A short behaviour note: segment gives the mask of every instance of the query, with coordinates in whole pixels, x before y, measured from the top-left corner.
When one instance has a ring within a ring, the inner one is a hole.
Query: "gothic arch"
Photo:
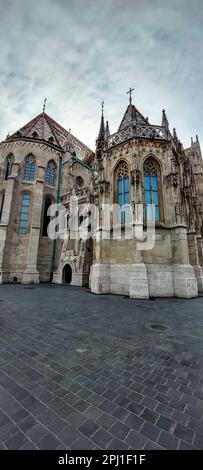
[[[12,169],[13,164],[15,159],[13,154],[11,153],[10,153],[6,156],[5,161],[5,180],[11,175]]]
[[[35,177],[36,167],[36,160],[33,154],[31,153],[27,155],[24,160],[24,180],[33,181],[34,181]]]
[[[163,222],[163,207],[162,172],[162,167],[159,161],[153,154],[149,154],[143,161],[143,169],[144,191],[143,197],[144,203],[144,212],[145,220],[150,219],[152,216],[150,208],[147,208],[147,205],[155,204],[155,222]]]
[[[114,203],[118,205],[118,210],[117,210],[116,218],[117,222],[122,225],[130,222],[130,209],[129,205],[130,201],[130,178],[129,165],[125,160],[121,159],[116,165],[114,169],[113,177],[114,185]]]
[[[53,187],[55,186],[56,178],[56,174],[57,166],[55,160],[52,159],[48,161],[45,174],[45,178],[44,179],[46,184],[47,184]]]

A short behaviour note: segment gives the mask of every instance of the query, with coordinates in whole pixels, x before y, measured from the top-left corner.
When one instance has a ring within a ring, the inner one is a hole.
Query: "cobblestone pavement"
[[[199,449],[203,448],[203,297],[190,300],[176,299],[132,300],[124,297],[109,295],[96,296],[90,293],[86,288],[47,285],[36,286],[0,285],[0,449]]]

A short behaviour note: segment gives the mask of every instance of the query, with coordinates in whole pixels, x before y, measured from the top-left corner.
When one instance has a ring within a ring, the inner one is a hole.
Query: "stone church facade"
[[[163,111],[161,125],[152,125],[131,102],[131,98],[117,132],[110,134],[108,123],[104,123],[103,110],[95,153],[52,119],[44,111],[23,127],[0,144],[0,283],[14,282],[29,283],[47,282],[71,284],[78,286],[90,286],[92,293],[115,293],[143,299],[151,297],[172,296],[188,298],[197,296],[203,290],[203,164],[198,136],[186,150],[178,139],[175,129],[171,132],[165,111]],[[85,218],[82,208],[91,204],[98,209],[96,236],[91,238],[70,237],[70,197],[76,197],[81,211],[78,216],[80,225],[84,223]],[[66,221],[62,231],[65,236],[52,241],[46,234],[50,219],[46,210],[54,203],[63,204],[66,214]],[[135,236],[125,236],[134,227],[142,232],[137,219],[138,210],[142,207],[144,217],[142,225],[145,234],[149,217],[148,204],[154,204],[153,220],[155,224],[153,244],[147,250]],[[105,209],[111,206],[110,217],[105,217]]]

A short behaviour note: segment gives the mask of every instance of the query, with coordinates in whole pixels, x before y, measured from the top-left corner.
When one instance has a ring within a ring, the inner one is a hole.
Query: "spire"
[[[176,130],[177,129],[173,128],[173,138],[176,142],[178,140],[177,133],[176,134]]]
[[[169,129],[169,125],[166,113],[164,109],[163,108],[162,115],[162,126],[166,128],[167,130]]]
[[[47,98],[44,99],[43,108],[43,113],[44,113],[46,108]]]
[[[105,135],[105,137],[107,140],[110,135],[110,132],[108,120],[106,122]]]
[[[100,127],[99,131],[98,138],[99,141],[103,141],[105,137],[105,132],[104,119],[103,110],[104,106],[104,102],[102,101],[101,105],[102,109],[102,113]]]

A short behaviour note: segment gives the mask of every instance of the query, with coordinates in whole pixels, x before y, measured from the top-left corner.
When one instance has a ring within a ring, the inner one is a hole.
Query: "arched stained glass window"
[[[24,173],[24,180],[26,180],[33,181],[35,177],[35,160],[33,156],[32,155],[28,155],[25,160]]]
[[[53,186],[55,185],[55,175],[56,167],[54,162],[53,161],[49,161],[47,167],[45,177],[45,182],[50,185]]]
[[[160,165],[153,157],[149,157],[144,164],[144,179],[145,201],[145,219],[151,221],[153,220],[158,221],[160,220],[160,202],[159,198],[160,186],[161,182],[160,181]],[[151,206],[154,205],[154,208]]]
[[[6,167],[5,176],[5,180],[11,175],[13,163],[14,161],[14,157],[11,153],[6,159]]]
[[[127,223],[129,223],[130,219],[129,190],[129,174],[128,167],[127,163],[123,162],[121,162],[116,169],[116,179],[117,191],[117,195],[118,211],[118,222],[122,224]]]
[[[29,218],[30,200],[30,196],[28,193],[24,193],[22,196],[20,213],[19,222],[18,233],[21,234],[25,234],[27,231]]]

